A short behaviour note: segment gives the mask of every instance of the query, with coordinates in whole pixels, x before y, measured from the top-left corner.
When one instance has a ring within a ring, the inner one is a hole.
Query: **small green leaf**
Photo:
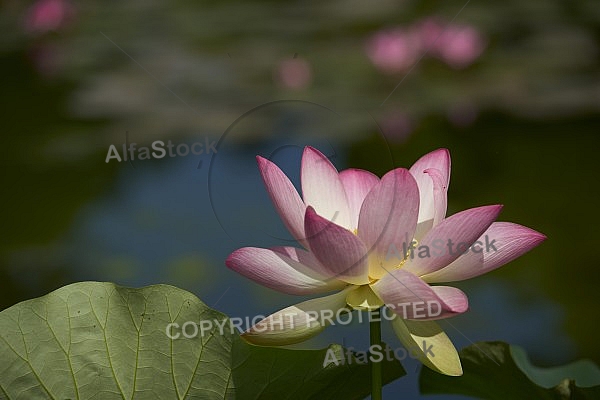
[[[462,377],[448,377],[424,368],[420,376],[420,388],[422,394],[459,394],[494,400],[521,400],[539,399],[558,400],[596,399],[600,397],[600,369],[590,361],[582,360],[562,367],[542,368],[531,365],[524,350],[519,347],[500,342],[480,342],[459,351],[464,373]]]
[[[209,308],[191,293],[171,286],[159,285],[136,289],[120,287],[111,283],[83,282],[66,286],[40,298],[25,301],[0,312],[0,399],[162,399],[267,399],[271,398],[300,399],[357,399],[367,396],[370,385],[369,365],[356,362],[322,365],[328,350],[290,350],[249,345],[233,333],[226,316]],[[400,364],[396,360],[384,363],[384,382],[389,382],[405,374]],[[179,325],[168,333],[180,336],[172,340],[167,334],[167,328],[172,322]],[[342,347],[334,345],[330,347],[341,360]],[[186,322],[185,328],[188,338],[181,335]],[[193,334],[199,325],[198,334]]]

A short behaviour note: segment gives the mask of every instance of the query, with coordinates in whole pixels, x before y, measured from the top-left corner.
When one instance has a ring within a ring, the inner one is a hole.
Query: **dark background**
[[[0,99],[3,144],[0,148],[1,176],[0,309],[79,280],[112,281],[133,287],[166,282],[192,291],[210,306],[233,316],[265,314],[301,300],[260,287],[229,271],[222,262],[236,247],[287,244],[289,238],[271,205],[254,164],[256,154],[274,159],[297,183],[302,147],[315,145],[340,168],[360,167],[382,174],[396,166],[409,166],[420,156],[441,146],[450,149],[453,162],[448,214],[483,204],[505,204],[500,220],[517,222],[547,234],[549,240],[520,259],[487,275],[458,285],[469,295],[472,311],[453,320],[447,332],[459,348],[480,340],[502,340],[525,347],[535,364],[548,367],[586,357],[600,363],[600,346],[597,341],[598,311],[598,158],[600,123],[600,4],[596,1],[430,1],[369,2],[189,1],[78,2],[42,0],[25,2],[7,1],[0,5]],[[219,141],[217,154],[105,163],[110,144],[120,149],[126,140],[145,147],[156,140],[184,143]],[[366,326],[335,327],[304,346],[317,348],[336,341],[363,350],[368,346]],[[407,363],[408,377],[385,388],[385,393],[417,398],[417,363]],[[384,339],[394,346],[400,345],[387,326]]]

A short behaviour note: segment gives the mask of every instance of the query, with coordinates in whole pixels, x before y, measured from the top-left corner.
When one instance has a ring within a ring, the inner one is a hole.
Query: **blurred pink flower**
[[[474,104],[470,102],[464,102],[453,105],[449,108],[447,114],[448,120],[455,126],[460,128],[464,128],[473,124],[477,117],[478,111]]]
[[[450,66],[458,69],[467,67],[475,61],[482,53],[486,46],[486,42],[482,36],[475,28],[468,26],[449,26],[443,33],[434,46],[436,55]]]
[[[280,62],[277,68],[275,77],[278,83],[282,86],[291,89],[297,89],[295,90],[306,88],[312,81],[312,68],[308,61],[300,58],[295,58],[293,59],[287,59]]]
[[[61,49],[56,44],[43,42],[33,45],[28,51],[28,56],[38,73],[45,78],[53,78],[59,73],[62,68],[63,60]]]
[[[62,0],[39,0],[31,6],[28,10],[24,20],[24,26],[25,30],[31,33],[43,34],[52,31],[56,31],[65,26],[74,15],[74,7],[68,1]]]
[[[384,72],[389,73],[395,73],[404,71],[410,68],[416,61],[420,52],[419,40],[412,32],[397,28],[392,30],[378,32],[368,41],[366,51],[369,58],[375,66]]]
[[[397,143],[401,143],[408,139],[408,138],[412,133],[414,129],[414,123],[408,115],[397,110],[396,112],[386,115],[381,124],[384,135],[387,139]]]
[[[473,63],[481,54],[485,48],[487,42],[476,29],[470,26],[458,25],[446,25],[438,17],[428,17],[405,29],[398,28],[376,32],[368,42],[366,52],[373,64],[382,71],[388,73],[395,73],[408,70],[422,55],[426,54],[440,59],[453,68],[463,68]]]
[[[414,24],[412,28],[415,36],[419,38],[420,45],[424,51],[430,50],[427,53],[431,55],[437,52],[436,44],[438,44],[440,36],[444,30],[444,25],[437,17],[429,17]]]

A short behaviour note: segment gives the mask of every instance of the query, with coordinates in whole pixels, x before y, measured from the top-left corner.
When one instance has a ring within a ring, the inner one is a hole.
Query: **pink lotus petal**
[[[447,192],[448,188],[447,183],[447,179],[440,170],[433,168],[429,168],[424,171],[431,178],[433,185],[433,202],[434,206],[433,227],[444,219],[447,211]]]
[[[444,286],[431,287],[422,280],[404,269],[393,271],[371,286],[377,295],[385,302],[388,307],[403,319],[427,321],[446,318],[468,311],[468,300],[465,294],[458,289]]]
[[[321,293],[343,288],[347,284],[333,279],[324,280],[319,274],[313,272],[311,267],[304,265],[281,253],[269,249],[246,247],[237,250],[230,254],[225,263],[229,268],[262,285],[284,293],[298,295]]]
[[[340,280],[357,285],[367,284],[369,281],[368,275],[367,250],[365,246],[355,234],[318,215],[313,208],[309,206],[306,211],[305,222],[305,230],[311,251],[330,274]]]
[[[379,178],[371,172],[358,169],[348,169],[340,172],[339,177],[341,180],[345,190],[348,201],[350,212],[351,224],[352,230],[358,227],[359,214],[363,201],[373,186],[379,182]]]
[[[427,282],[450,282],[463,280],[478,276],[498,268],[519,257],[535,247],[545,240],[546,236],[534,230],[517,224],[505,222],[494,222],[478,240],[477,244],[468,253],[461,256],[449,265],[439,270],[421,277]]]
[[[284,255],[304,265],[309,267],[318,273],[322,267],[319,262],[314,255],[310,252],[306,250],[295,247],[285,246],[279,246],[275,247],[272,247],[271,250]]]
[[[495,220],[502,209],[501,205],[493,205],[469,209],[453,215],[443,221],[428,232],[413,253],[413,257],[408,259],[403,268],[418,276],[429,274],[448,265],[459,257],[482,235]],[[429,249],[429,254],[424,253],[420,249]]]
[[[322,281],[336,280],[337,278],[326,268],[320,263],[313,253],[300,248],[285,246],[287,247],[273,247],[272,250],[289,258],[301,264],[300,271],[304,271],[308,275],[313,276]],[[308,268],[308,271],[302,268],[304,267]],[[347,284],[343,283],[342,286]]]
[[[360,213],[358,228],[358,235],[369,249],[370,267],[369,275],[373,278],[379,278],[399,264],[401,260],[386,257],[392,245],[402,247],[402,243],[406,243],[412,240],[416,226],[419,204],[419,196],[417,184],[407,169],[398,168],[389,172],[373,187],[364,200]]]
[[[459,289],[454,287],[446,286],[429,286],[433,291],[453,313],[465,313],[468,309],[468,299],[465,293]]]
[[[259,169],[267,190],[276,210],[287,228],[294,238],[306,247],[308,247],[305,237],[304,230],[304,220],[305,206],[296,189],[284,173],[272,162],[262,157],[257,156]]]
[[[307,145],[304,151],[301,164],[301,183],[304,202],[307,206],[312,206],[319,215],[347,229],[351,229],[350,216],[347,197],[342,182],[336,169],[330,161],[319,151]]]
[[[447,201],[447,191],[450,181],[451,161],[448,149],[439,149],[425,155],[415,162],[410,169],[411,174],[413,175],[419,188],[420,200],[418,223],[433,220],[436,214],[436,209],[440,214],[442,210],[445,217],[445,209]],[[434,169],[439,171],[439,192],[438,196],[434,196],[434,182],[432,175],[426,171]],[[442,222],[439,219],[436,223]],[[438,199],[438,204],[435,203]]]

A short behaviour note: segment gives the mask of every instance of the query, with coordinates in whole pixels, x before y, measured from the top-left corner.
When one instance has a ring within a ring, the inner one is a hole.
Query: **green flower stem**
[[[381,362],[375,362],[371,361],[371,373],[372,383],[371,400],[382,400],[382,366]],[[381,325],[380,310],[378,309],[370,312],[370,344],[372,349],[375,346],[379,346],[380,350],[382,348],[381,335]]]

